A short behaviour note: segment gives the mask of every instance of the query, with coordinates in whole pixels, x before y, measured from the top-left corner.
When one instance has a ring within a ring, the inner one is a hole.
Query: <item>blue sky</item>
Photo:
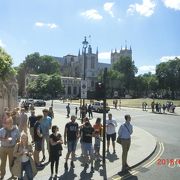
[[[115,49],[120,50],[121,46],[124,47],[126,41],[128,47],[132,46],[133,59],[139,70],[139,74],[144,73],[149,71],[154,72],[156,65],[163,61],[176,57],[180,57],[180,6],[180,0],[116,0],[112,1],[98,0],[0,0],[0,44],[13,59],[13,65],[16,66],[22,62],[28,54],[38,52],[42,55],[49,55],[61,57],[70,54],[77,55],[79,50],[82,49],[82,43],[84,36],[91,37],[87,39],[91,44],[95,53],[97,46],[99,51],[99,62],[103,62],[110,63],[110,52]]]

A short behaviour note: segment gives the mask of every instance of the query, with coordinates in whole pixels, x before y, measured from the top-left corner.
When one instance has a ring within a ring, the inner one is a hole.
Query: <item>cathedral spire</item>
[[[92,49],[91,45],[89,45],[88,50],[88,54],[92,54]]]
[[[125,40],[125,50],[127,50],[127,40]]]
[[[98,48],[97,46],[96,53],[98,56]]]

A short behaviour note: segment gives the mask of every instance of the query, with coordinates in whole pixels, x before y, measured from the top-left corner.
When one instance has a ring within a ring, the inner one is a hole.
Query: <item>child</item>
[[[61,134],[58,133],[59,128],[55,125],[53,126],[52,127],[52,134],[50,136],[50,161],[51,173],[51,177],[53,177],[54,169],[54,163],[55,165],[55,178],[57,178],[58,169],[59,163],[59,158],[62,154],[62,145],[63,143]]]
[[[95,154],[95,160],[100,160],[100,152],[99,154],[100,148],[100,144],[102,140],[100,136],[100,132],[96,130],[95,133],[95,142],[94,146]]]
[[[17,176],[19,180],[23,180],[23,172],[24,170],[27,177],[28,180],[32,180],[36,174],[37,172],[34,161],[31,156],[33,155],[33,151],[32,146],[28,141],[28,135],[24,133],[22,133],[20,142],[18,142],[15,146],[13,154],[16,159],[12,168],[13,175]]]

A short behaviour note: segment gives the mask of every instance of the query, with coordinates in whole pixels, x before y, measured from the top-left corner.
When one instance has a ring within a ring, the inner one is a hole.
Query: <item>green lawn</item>
[[[143,98],[141,99],[122,99],[120,100],[119,98],[118,102],[118,106],[120,101],[121,101],[121,106],[124,107],[142,107],[142,102],[146,102],[148,105],[149,108],[151,105],[151,103],[153,100],[149,98]],[[162,104],[165,103],[165,105],[167,101],[172,101],[174,104],[175,105],[179,107],[180,107],[180,100],[171,100],[159,99],[155,99],[154,101]],[[109,106],[112,106],[113,104],[113,100],[115,99],[108,99],[107,102]],[[71,102],[75,102],[79,103],[81,101],[79,100],[74,100]],[[90,102],[90,100],[85,100],[85,103],[89,104]],[[96,101],[95,99],[94,101]]]

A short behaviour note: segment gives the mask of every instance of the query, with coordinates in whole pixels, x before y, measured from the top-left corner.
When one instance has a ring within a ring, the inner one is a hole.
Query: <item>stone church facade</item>
[[[13,80],[8,81],[4,81],[0,80],[0,114],[1,116],[3,112],[5,107],[7,107],[11,110],[12,110],[16,107],[18,106],[18,87],[17,82],[15,78],[11,79]]]
[[[121,56],[128,56],[132,58],[132,51],[131,46],[129,50],[126,46],[123,50],[122,47],[119,53],[116,49],[113,53],[113,51],[111,51],[111,64],[103,63],[98,62],[98,48],[97,48],[95,53],[93,53],[91,45],[88,45],[88,46],[85,54],[84,52],[79,50],[78,55],[71,55],[69,54],[65,56],[61,57],[54,57],[56,60],[60,62],[61,66],[60,73],[61,71],[61,81],[62,85],[64,88],[64,96],[65,98],[72,97],[76,97],[80,94],[81,88],[81,80],[85,78],[87,82],[87,90],[90,91],[94,91],[95,89],[95,84],[98,80],[97,79],[98,74],[102,71],[103,71],[105,67],[109,69],[111,68],[112,64],[116,62]],[[37,78],[37,75],[27,75],[26,78],[25,83],[26,81],[25,89],[26,89],[28,82],[32,81],[32,80]]]

